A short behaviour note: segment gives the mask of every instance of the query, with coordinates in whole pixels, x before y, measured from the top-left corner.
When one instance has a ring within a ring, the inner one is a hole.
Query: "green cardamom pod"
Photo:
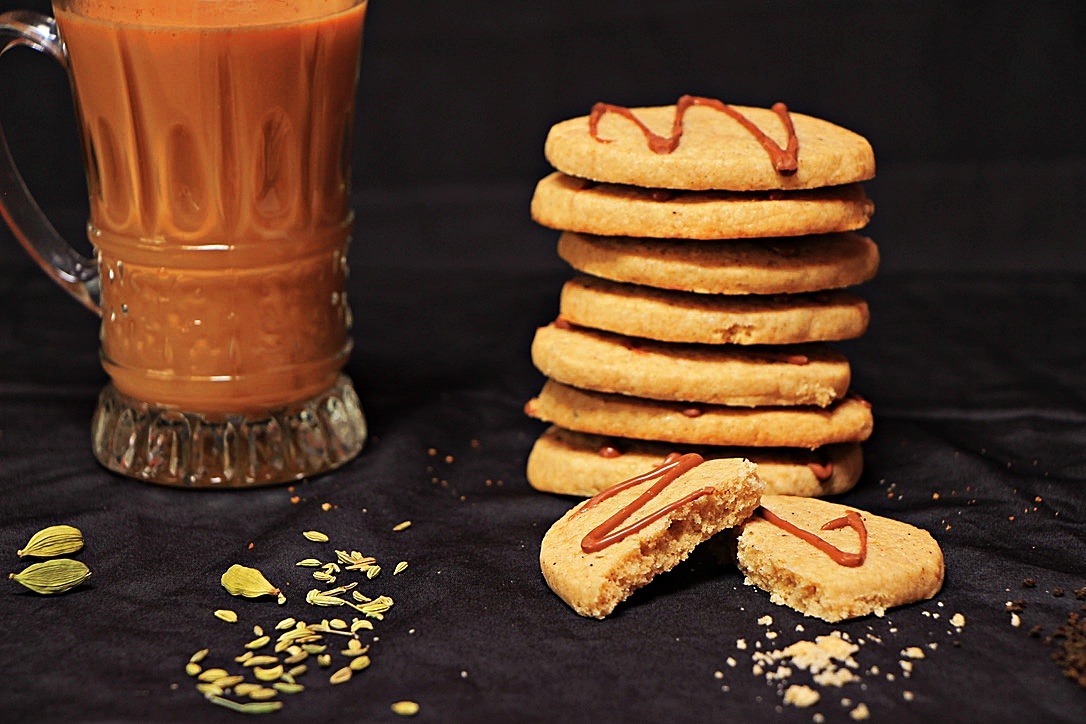
[[[9,577],[32,591],[42,594],[57,594],[66,592],[84,583],[91,574],[86,565],[79,561],[71,559],[53,559],[30,565],[20,573],[10,573]]]
[[[270,583],[259,570],[234,563],[221,577],[221,585],[232,595],[253,598],[266,595],[279,595],[281,591]]]
[[[19,557],[31,556],[35,557],[48,558],[70,554],[80,550],[83,545],[83,536],[80,530],[70,525],[54,525],[39,531],[32,536],[23,549],[16,552]]]

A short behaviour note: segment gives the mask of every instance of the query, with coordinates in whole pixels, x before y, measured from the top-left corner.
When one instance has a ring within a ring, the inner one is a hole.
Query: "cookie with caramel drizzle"
[[[581,616],[605,618],[629,595],[686,558],[695,546],[722,530],[738,525],[756,509],[763,486],[751,462],[735,458],[704,461],[699,454],[671,455],[662,464],[632,478],[622,481],[574,507],[550,528],[541,543],[540,564],[545,579],[552,590]]]

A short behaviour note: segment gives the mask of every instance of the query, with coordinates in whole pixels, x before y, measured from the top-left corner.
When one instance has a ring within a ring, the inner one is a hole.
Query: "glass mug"
[[[91,428],[94,455],[108,469],[143,480],[186,487],[237,487],[295,480],[343,465],[362,449],[367,429],[356,393],[342,370],[351,349],[351,316],[345,288],[353,214],[350,207],[350,145],[366,0],[53,0],[55,19],[22,10],[0,14],[0,53],[20,44],[50,54],[69,71],[82,142],[91,213],[87,228],[96,259],[85,259],[60,237],[28,193],[0,132],[0,209],[22,245],[55,280],[101,317],[101,362],[112,380],[99,397]]]

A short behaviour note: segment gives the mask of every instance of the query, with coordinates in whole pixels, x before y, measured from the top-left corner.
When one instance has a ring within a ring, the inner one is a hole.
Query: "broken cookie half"
[[[801,613],[831,622],[872,614],[881,615],[889,608],[932,598],[941,588],[944,577],[944,561],[941,549],[929,533],[912,525],[819,499],[791,496],[763,495],[758,511],[741,526],[737,546],[738,565],[749,583],[770,593],[773,602],[794,608]]]
[[[580,615],[604,619],[631,593],[684,560],[697,545],[724,529],[732,528],[747,520],[758,506],[764,486],[753,463],[739,458],[704,460],[699,454],[671,455],[660,466],[614,486],[577,505],[552,526],[543,539],[540,554],[540,567],[550,588]]]

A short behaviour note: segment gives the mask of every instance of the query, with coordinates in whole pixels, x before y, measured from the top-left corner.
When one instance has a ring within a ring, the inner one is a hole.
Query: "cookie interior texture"
[[[631,515],[630,523],[706,487],[713,491],[684,504],[628,536],[599,551],[587,553],[582,549],[582,541],[588,533],[636,499],[652,483],[648,482],[622,492],[589,508],[584,507],[592,500],[582,502],[568,512],[548,530],[541,543],[540,564],[544,578],[553,591],[579,614],[586,617],[603,618],[610,614],[617,605],[660,573],[669,570],[686,558],[698,544],[725,529],[734,527],[747,518],[757,506],[763,486],[752,463],[739,459],[708,460],[678,478],[645,506]]]
[[[538,491],[568,495],[591,496],[612,485],[661,464],[670,453],[697,452],[707,459],[744,457],[757,465],[757,473],[765,486],[765,493],[807,496],[823,496],[841,494],[855,486],[862,473],[863,457],[861,445],[853,443],[826,446],[814,451],[784,448],[723,448],[708,446],[694,447],[580,433],[551,426],[536,440],[528,457],[526,473],[528,481]]]
[[[738,564],[748,583],[769,592],[774,603],[788,606],[804,614],[832,622],[873,614],[881,615],[889,608],[931,598],[940,590],[944,576],[944,560],[940,547],[928,532],[903,522],[857,510],[863,519],[867,532],[867,557],[862,566],[843,567],[814,546],[756,514],[741,526],[737,544]],[[846,551],[857,551],[858,539],[856,532],[848,528],[824,531],[822,525],[845,514],[849,507],[814,498],[765,495],[760,504],[778,516]]]

